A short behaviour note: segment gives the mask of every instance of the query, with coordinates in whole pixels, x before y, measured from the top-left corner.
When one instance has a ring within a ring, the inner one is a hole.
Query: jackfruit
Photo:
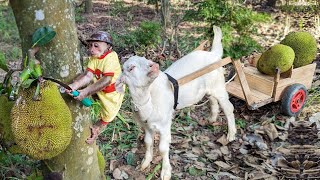
[[[279,68],[280,72],[285,72],[289,70],[292,67],[295,55],[293,50],[291,47],[284,45],[280,44],[276,44],[278,45],[273,46],[262,54],[258,61],[257,65],[257,69],[261,72],[270,75],[272,75],[276,74],[276,68]]]
[[[280,42],[281,44],[289,46],[293,49],[295,53],[295,57],[293,65],[294,65],[294,68],[300,67],[312,63],[315,58],[316,58],[317,52],[317,44],[316,40],[310,33],[306,32],[291,32]]]
[[[57,86],[53,82],[47,81],[41,83],[40,94],[40,101],[31,100],[36,87],[31,87],[27,89],[21,89],[18,96],[15,104],[11,111],[12,125],[12,130],[14,135],[15,141],[24,153],[37,160],[49,159],[63,152],[69,144],[72,136],[72,116],[68,107],[61,96]]]
[[[0,140],[1,140],[6,143],[9,143],[14,141],[14,138],[11,129],[11,124],[10,113],[12,108],[14,104],[14,102],[8,100],[7,96],[3,95],[0,95]]]

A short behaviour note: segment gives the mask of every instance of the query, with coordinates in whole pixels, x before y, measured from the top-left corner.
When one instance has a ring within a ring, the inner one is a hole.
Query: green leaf
[[[23,81],[21,85],[23,88],[29,88],[30,86],[36,79],[28,79],[24,81]]]
[[[205,170],[201,170],[196,168],[192,166],[190,167],[189,167],[188,171],[190,175],[195,176],[200,176],[205,175],[206,171]]]
[[[42,46],[46,44],[52,40],[55,37],[56,33],[51,27],[46,26],[46,27],[39,28],[33,33],[32,40],[32,47],[37,46]]]
[[[146,177],[146,180],[151,180],[157,171],[159,171],[161,167],[161,163],[157,164],[158,165],[154,168],[153,172]]]
[[[8,70],[8,68],[6,64],[5,56],[1,51],[0,54],[0,69],[2,69],[7,72]]]
[[[20,74],[19,77],[21,82],[23,82],[27,80],[30,76],[33,70],[29,68],[24,69]]]
[[[127,156],[126,157],[127,164],[130,165],[134,166],[135,164],[135,154],[131,152],[128,152]]]

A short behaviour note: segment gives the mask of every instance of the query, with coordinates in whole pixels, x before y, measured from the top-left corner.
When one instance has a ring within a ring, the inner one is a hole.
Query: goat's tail
[[[211,52],[212,52],[217,56],[221,57],[222,59],[223,53],[223,48],[221,40],[222,40],[222,32],[220,28],[216,26],[213,26],[214,36],[214,38],[212,44]]]

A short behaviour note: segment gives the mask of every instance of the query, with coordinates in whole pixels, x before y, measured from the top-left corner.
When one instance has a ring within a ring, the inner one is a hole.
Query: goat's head
[[[122,87],[122,83],[127,84],[129,88],[135,88],[148,87],[158,76],[160,71],[159,70],[159,65],[156,63],[146,59],[146,58],[138,56],[131,56],[123,65],[123,70],[122,74],[116,82],[116,88],[118,87]],[[118,89],[116,90],[122,92],[120,91],[122,90]]]

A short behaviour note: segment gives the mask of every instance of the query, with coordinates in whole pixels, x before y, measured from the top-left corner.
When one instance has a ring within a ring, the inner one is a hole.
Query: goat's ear
[[[122,73],[121,76],[117,79],[115,83],[115,87],[116,91],[120,93],[124,93],[125,91],[125,89],[124,84],[126,83],[125,78],[125,77]]]

